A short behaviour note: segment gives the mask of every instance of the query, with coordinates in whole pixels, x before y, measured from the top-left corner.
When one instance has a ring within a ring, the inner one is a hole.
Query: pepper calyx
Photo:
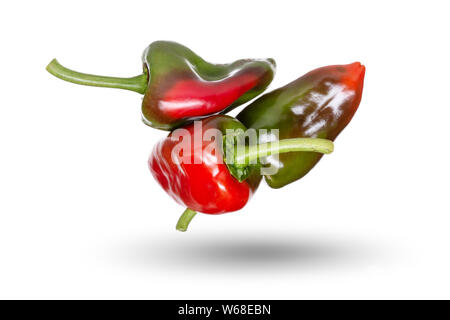
[[[250,174],[250,167],[248,163],[240,163],[237,161],[237,151],[241,135],[239,134],[226,134],[223,139],[223,147],[224,161],[226,164],[231,175],[236,178],[240,183],[247,179]]]

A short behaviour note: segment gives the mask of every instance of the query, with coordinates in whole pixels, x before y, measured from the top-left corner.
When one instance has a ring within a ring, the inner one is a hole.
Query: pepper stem
[[[194,217],[197,213],[197,212],[189,208],[187,208],[180,217],[177,223],[176,228],[179,231],[183,232],[187,231],[189,224]]]
[[[55,59],[53,59],[46,68],[47,71],[56,77],[69,82],[83,85],[100,87],[117,88],[133,91],[144,94],[146,90],[148,81],[146,73],[130,78],[124,78],[101,76],[77,72],[64,67]]]
[[[235,150],[237,140],[236,139],[238,136],[231,135],[224,138],[224,160],[232,176],[236,178],[240,182],[245,181],[251,172],[251,166],[258,164],[258,159],[271,155],[276,154],[301,151],[306,152],[315,152],[328,154],[332,152],[334,147],[333,142],[330,140],[318,138],[293,138],[247,146],[243,145],[237,145],[237,150]]]
[[[278,154],[290,152],[304,151],[309,152],[315,152],[327,154],[333,152],[334,146],[333,142],[330,140],[318,138],[294,138],[290,139],[285,139],[278,141],[252,145],[246,148],[245,152],[237,155],[235,159],[237,164],[243,164],[248,163],[253,160],[273,154]]]

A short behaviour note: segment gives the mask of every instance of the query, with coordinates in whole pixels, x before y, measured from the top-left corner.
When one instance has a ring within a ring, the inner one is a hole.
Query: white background
[[[1,45],[0,84],[0,298],[176,298],[180,299],[223,298],[450,298],[449,124],[450,120],[449,84],[450,62],[448,5],[447,1],[303,1],[227,1],[222,3],[210,1],[125,1],[3,1],[0,10]],[[367,67],[362,103],[351,123],[337,139],[334,154],[325,157],[304,179],[277,191],[263,184],[244,210],[220,216],[197,215],[187,233],[176,232],[174,226],[183,209],[165,194],[149,173],[146,161],[154,143],[167,133],[144,126],[140,119],[140,96],[134,92],[78,86],[52,77],[43,68],[53,58],[76,70],[107,75],[133,76],[141,72],[140,54],[150,42],[161,39],[179,41],[210,61],[223,63],[242,58],[275,57],[279,68],[270,90],[287,83],[316,67],[360,61]]]

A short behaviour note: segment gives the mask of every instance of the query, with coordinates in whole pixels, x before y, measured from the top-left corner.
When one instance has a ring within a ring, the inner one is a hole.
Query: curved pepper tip
[[[366,69],[364,65],[359,62],[355,62],[348,65],[347,72],[348,77],[352,78],[354,81],[358,81],[364,78],[365,72]]]
[[[364,82],[365,70],[365,66],[363,65],[359,62],[355,62],[350,64],[343,66],[342,65],[343,69],[342,81],[347,87],[348,88],[352,90],[358,90],[356,89],[362,90],[363,82]]]
[[[270,63],[273,69],[275,70],[276,66],[276,62],[275,59],[271,58],[267,58],[266,61]]]

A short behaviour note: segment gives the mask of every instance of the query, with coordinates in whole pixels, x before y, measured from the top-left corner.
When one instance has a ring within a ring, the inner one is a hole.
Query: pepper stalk
[[[224,158],[228,168],[233,176],[241,182],[247,178],[250,172],[251,166],[257,164],[260,159],[271,155],[292,152],[314,152],[328,154],[332,152],[334,148],[333,142],[330,140],[318,138],[298,138],[284,139],[271,142],[239,147],[235,151],[237,144],[240,141],[239,136],[226,136],[224,139]]]
[[[100,87],[116,88],[128,90],[143,94],[144,94],[147,88],[148,80],[147,72],[137,76],[128,78],[101,76],[78,72],[67,68],[63,66],[55,59],[54,59],[47,65],[46,70],[54,76],[66,81],[82,85]]]

